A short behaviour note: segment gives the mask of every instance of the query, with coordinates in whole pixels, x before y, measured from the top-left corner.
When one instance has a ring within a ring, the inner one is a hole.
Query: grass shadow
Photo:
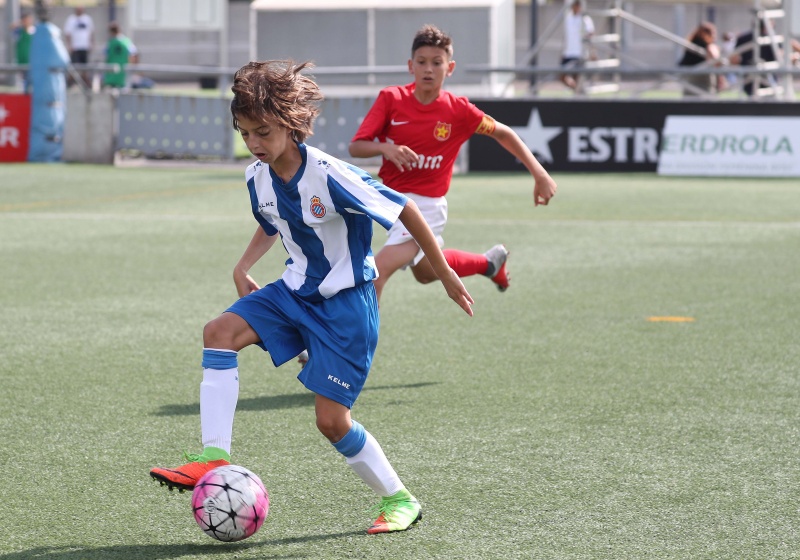
[[[116,545],[104,547],[88,547],[80,545],[53,547],[44,546],[13,553],[0,554],[0,560],[132,560],[136,559],[147,560],[167,560],[190,556],[207,555],[229,555],[248,550],[255,550],[268,547],[272,548],[280,546],[302,543],[307,543],[365,535],[364,531],[349,532],[266,540],[257,542],[194,544],[146,545]],[[311,558],[315,556],[300,553],[282,554],[258,554],[260,559],[270,560],[300,558]]]
[[[240,399],[237,404],[237,411],[251,411],[284,409],[313,406],[314,402],[314,393],[306,392],[302,393],[255,397]],[[173,404],[163,405],[152,415],[159,416],[172,416],[195,415],[199,414],[199,402],[189,404]],[[405,390],[422,388],[438,384],[442,382],[421,382],[417,383],[398,385],[366,386],[363,391],[393,390],[400,389]]]

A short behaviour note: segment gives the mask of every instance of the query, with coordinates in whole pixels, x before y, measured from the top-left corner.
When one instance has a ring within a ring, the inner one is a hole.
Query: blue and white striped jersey
[[[279,232],[288,255],[287,268],[282,277],[287,286],[303,299],[311,302],[331,297],[341,290],[370,282],[378,276],[371,246],[374,220],[387,229],[397,220],[407,201],[405,196],[390,189],[362,170],[334,158],[315,148],[301,143],[299,147],[303,160],[301,167],[289,183],[285,185],[267,165],[258,161],[247,167],[246,176],[254,216],[269,236]]]

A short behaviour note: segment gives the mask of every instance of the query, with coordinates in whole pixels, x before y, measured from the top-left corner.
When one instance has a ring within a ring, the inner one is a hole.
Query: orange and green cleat
[[[230,464],[230,457],[228,453],[221,449],[210,447],[204,450],[203,454],[189,454],[184,451],[184,459],[189,462],[173,469],[156,467],[150,470],[150,476],[159,482],[162,486],[166,485],[170,491],[176,488],[181,492],[188,490],[192,490],[202,476],[215,468]]]
[[[375,508],[378,515],[377,519],[367,531],[368,534],[373,534],[403,531],[408,529],[422,519],[421,506],[414,496],[409,493],[405,488],[391,496],[382,498],[381,503]]]

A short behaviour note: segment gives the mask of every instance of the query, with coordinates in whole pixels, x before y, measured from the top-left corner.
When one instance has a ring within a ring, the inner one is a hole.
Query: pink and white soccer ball
[[[218,540],[228,542],[243,540],[255,534],[265,521],[269,508],[269,496],[260,478],[248,469],[235,465],[225,465],[214,469],[205,474],[197,483],[192,493],[192,506],[196,522],[205,533]]]

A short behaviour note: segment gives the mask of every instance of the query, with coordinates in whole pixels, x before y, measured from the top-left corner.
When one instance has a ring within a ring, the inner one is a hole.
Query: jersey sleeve
[[[405,196],[387,187],[360,168],[342,163],[339,167],[331,167],[329,172],[328,185],[333,199],[338,208],[350,212],[360,213],[368,216],[387,230],[396,222],[407,201]]]
[[[378,96],[362,122],[351,141],[351,142],[363,140],[372,141],[376,138],[383,138],[391,106],[391,97],[386,90],[382,90]]]
[[[495,121],[466,97],[457,97],[454,106],[457,107],[460,114],[460,118],[465,125],[465,129],[469,136],[476,133],[480,134],[489,135],[494,131],[495,125]]]

